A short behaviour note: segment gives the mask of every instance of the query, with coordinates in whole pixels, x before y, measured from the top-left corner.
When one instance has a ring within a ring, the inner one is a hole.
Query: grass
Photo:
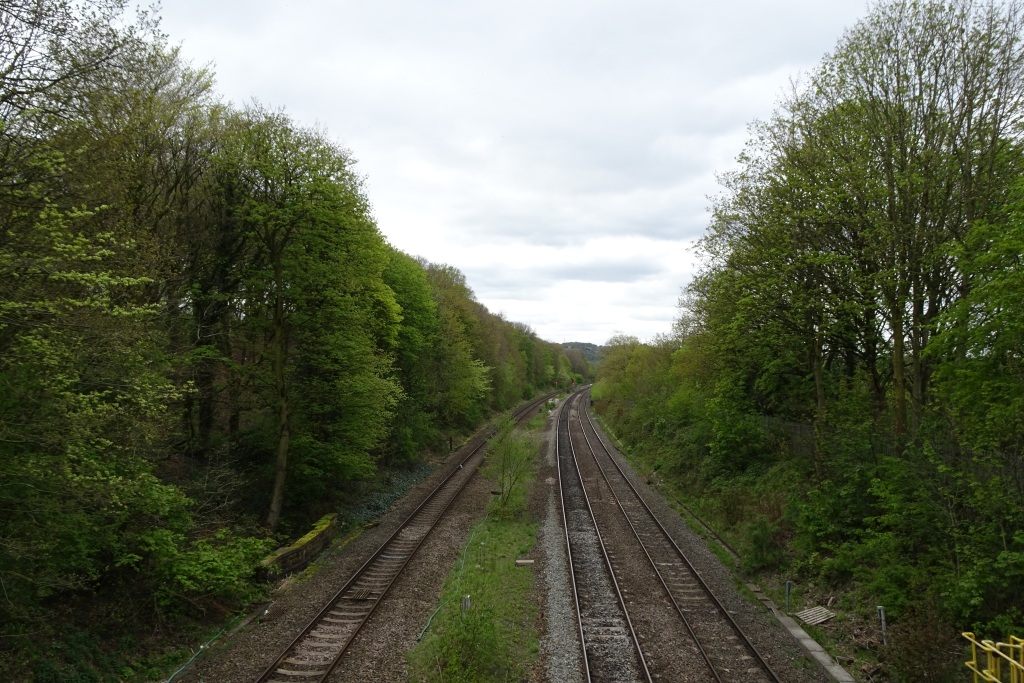
[[[524,428],[529,431],[533,431],[541,429],[546,422],[548,415],[548,410],[545,404],[539,412],[534,415],[525,423]]]
[[[537,526],[526,515],[526,492],[534,477],[532,464],[528,475],[519,481],[513,495],[496,497],[492,502],[487,517],[474,528],[456,566],[446,581],[440,606],[417,646],[406,655],[410,666],[410,680],[451,683],[524,680],[528,668],[538,657],[537,606],[533,598],[534,574],[530,567],[515,567],[515,561],[534,547]],[[501,453],[491,452],[485,473],[496,479],[500,478]],[[509,443],[531,443],[536,456],[536,437],[516,432],[505,437]],[[492,451],[503,447],[497,442]]]
[[[706,540],[708,547],[724,566],[730,569],[735,569],[736,565],[736,559],[727,549],[713,539],[708,538]]]

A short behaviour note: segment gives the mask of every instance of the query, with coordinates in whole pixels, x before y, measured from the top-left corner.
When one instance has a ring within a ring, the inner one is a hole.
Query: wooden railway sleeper
[[[324,657],[313,659],[306,657],[293,657],[285,660],[284,663],[302,666],[322,666],[330,661],[326,662]]]

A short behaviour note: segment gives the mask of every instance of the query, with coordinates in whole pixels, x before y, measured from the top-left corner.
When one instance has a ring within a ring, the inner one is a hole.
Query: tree
[[[938,395],[952,415],[957,434],[965,447],[976,453],[1003,453],[1006,461],[999,467],[1015,484],[1020,504],[1024,504],[1024,481],[1018,472],[1020,455],[1024,450],[1024,367],[1021,356],[1024,345],[1024,267],[1021,248],[1024,243],[1024,181],[1018,179],[1012,189],[1007,207],[997,223],[978,222],[973,225],[962,245],[952,250],[967,293],[955,303],[940,321],[936,338],[928,350],[931,357],[940,360]]]
[[[773,121],[758,128],[741,172],[726,178],[729,195],[717,206],[715,223],[703,246],[712,266],[701,285],[707,293],[715,279],[735,281],[734,314],[742,337],[756,320],[773,321],[806,341],[815,388],[817,421],[825,414],[827,395],[823,367],[830,355],[847,357],[848,368],[864,362],[879,403],[886,393],[878,363],[880,347],[891,364],[892,413],[896,434],[903,437],[909,426],[919,429],[927,400],[932,361],[924,354],[939,316],[964,292],[948,246],[962,241],[970,223],[990,214],[1019,162],[1010,149],[1024,94],[1024,51],[1021,44],[1021,9],[1017,4],[882,2],[848,33],[802,91],[795,91]]]
[[[265,384],[275,415],[274,478],[266,524],[275,528],[284,506],[294,422],[301,417],[302,429],[297,435],[304,457],[304,467],[336,476],[347,467],[350,474],[373,470],[366,453],[381,441],[399,389],[388,377],[399,312],[392,293],[380,279],[387,258],[384,244],[373,222],[346,153],[326,141],[319,132],[297,128],[284,115],[257,108],[247,110],[217,163],[227,170],[224,180],[232,189],[231,215],[248,236],[253,249],[240,294],[251,345],[266,343]],[[299,391],[309,392],[309,401],[295,402]]]
[[[491,389],[490,368],[474,354],[474,346],[479,338],[479,321],[474,314],[475,300],[463,274],[451,266],[431,264],[426,268],[428,281],[438,308],[439,328],[439,345],[437,349],[434,379],[440,410],[441,423],[445,429],[464,428],[476,423],[484,415],[484,403]]]
[[[1022,511],[1016,326],[1020,237],[1016,228],[1024,103],[1024,6],[1017,2],[896,2],[877,2],[769,122],[757,126],[737,172],[725,178],[726,194],[718,203],[704,247],[707,267],[690,289],[692,316],[680,329],[710,352],[717,381],[705,406],[714,431],[709,456],[734,457],[772,425],[779,443],[772,457],[780,468],[804,447],[791,437],[813,420],[817,483],[807,494],[793,494],[805,511],[796,534],[806,550],[848,559],[878,548],[885,559],[853,574],[872,577],[874,588],[925,589],[943,597],[944,618],[991,627],[1019,620],[1021,594],[1008,580],[985,578],[999,567],[1006,577],[1019,577],[1021,540],[1007,530],[1019,527]],[[772,444],[767,439],[758,446],[762,457]]]
[[[139,564],[155,526],[186,527],[189,501],[177,489],[158,481],[147,458],[164,436],[164,407],[176,389],[158,370],[159,349],[150,324],[155,311],[143,294],[153,279],[124,265],[134,244],[99,201],[76,193],[77,155],[71,154],[60,134],[75,125],[76,107],[95,93],[95,83],[137,63],[143,53],[139,26],[112,27],[124,4],[115,2],[87,3],[93,12],[65,2],[0,3],[0,167],[0,360],[4,399],[0,408],[0,504],[5,510],[0,526],[0,583],[5,587],[4,620],[14,632],[34,617],[44,599],[62,590],[89,588]]]
[[[897,434],[903,434],[908,427],[907,388],[915,427],[920,425],[931,369],[924,354],[938,318],[961,293],[954,264],[948,255],[948,244],[962,242],[970,224],[991,214],[999,205],[1007,175],[1008,151],[1024,111],[1024,8],[1018,2],[976,4],[968,0],[945,3],[892,2],[880,4],[846,36],[815,78],[815,99],[830,110],[855,102],[864,124],[863,135],[877,161],[885,193],[883,209],[866,232],[869,250],[881,266],[877,279],[892,344],[894,420]]]
[[[440,438],[435,420],[442,409],[434,389],[432,369],[436,362],[439,333],[438,305],[433,298],[425,269],[415,258],[391,248],[388,263],[382,275],[385,284],[390,287],[401,310],[401,318],[395,352],[395,372],[403,390],[403,395],[397,407],[388,447],[388,457],[400,461],[410,461],[422,448],[437,445]]]

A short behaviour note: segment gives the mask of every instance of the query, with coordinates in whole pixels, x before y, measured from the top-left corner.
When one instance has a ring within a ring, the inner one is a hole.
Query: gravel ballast
[[[538,585],[542,607],[543,631],[540,642],[546,681],[583,681],[578,633],[578,625],[572,601],[572,592],[565,549],[565,534],[559,501],[555,445],[557,440],[555,415],[557,406],[549,415],[542,447],[543,452],[530,503],[531,512],[541,521],[537,549],[540,581]]]
[[[658,491],[650,487],[645,479],[637,474],[631,463],[615,449],[610,439],[602,433],[604,444],[626,476],[658,517],[675,542],[743,631],[762,655],[767,659],[781,680],[796,683],[808,682],[825,683],[831,680],[815,661],[811,659],[800,644],[761,603],[741,595],[736,588],[737,578],[731,569],[723,565],[718,557],[711,552],[705,539],[690,528],[676,510],[672,508]]]
[[[382,545],[457,463],[462,461],[473,444],[468,444],[451,455],[424,481],[410,490],[375,524],[341,547],[333,546],[309,569],[287,581],[274,594],[272,603],[257,615],[246,627],[212,647],[176,680],[191,683],[251,683],[292,641],[299,632],[367,559]],[[404,654],[412,645],[436,606],[444,580],[471,528],[486,513],[491,488],[481,476],[474,476],[431,535],[422,545],[388,595],[368,622],[333,675],[330,681],[402,681],[406,679]]]
[[[421,484],[412,488],[375,525],[348,542],[331,547],[313,567],[276,592],[271,605],[231,637],[216,644],[176,680],[198,683],[251,683],[363,563],[387,539],[465,453],[461,448]],[[478,473],[445,515],[434,534],[427,539],[351,647],[330,681],[407,681],[406,655],[437,606],[447,574],[455,567],[472,528],[487,512],[492,484]],[[537,478],[528,500],[528,509],[538,526],[537,543],[530,555],[537,580],[535,598],[540,608],[540,663],[529,672],[530,682],[582,681],[578,627],[569,583],[555,465],[555,419],[547,420],[542,456],[538,461]],[[614,456],[675,539],[762,653],[768,653],[783,681],[824,683],[829,680],[797,643],[762,606],[738,594],[733,574],[707,547],[706,541],[691,530],[675,511],[635,473],[629,463],[612,449]]]

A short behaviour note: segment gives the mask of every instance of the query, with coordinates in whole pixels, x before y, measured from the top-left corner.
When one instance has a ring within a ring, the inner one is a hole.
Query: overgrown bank
[[[876,2],[801,85],[788,94],[771,120],[756,124],[736,171],[725,175],[708,233],[700,243],[704,267],[684,294],[675,334],[645,345],[624,336],[610,341],[600,367],[597,409],[637,456],[712,521],[743,552],[745,570],[787,578],[856,617],[858,633],[847,634],[864,656],[885,659],[885,675],[901,681],[956,680],[965,629],[997,639],[1024,633],[1024,370],[1022,363],[1024,304],[1024,155],[1024,7],[1018,2],[891,2]],[[877,605],[885,605],[891,630],[886,648],[878,631]]]
[[[580,380],[586,362],[483,307],[458,269],[411,257],[383,240],[351,154],[326,134],[265,105],[231,106],[214,91],[212,72],[185,63],[151,15],[129,16],[127,0],[13,1],[0,9],[0,389],[0,679],[64,681],[144,678],[146,665],[128,664],[145,652],[160,660],[182,634],[221,622],[260,592],[252,571],[264,554],[326,513],[357,509],[388,475],[414,466],[490,416],[545,388]]]

